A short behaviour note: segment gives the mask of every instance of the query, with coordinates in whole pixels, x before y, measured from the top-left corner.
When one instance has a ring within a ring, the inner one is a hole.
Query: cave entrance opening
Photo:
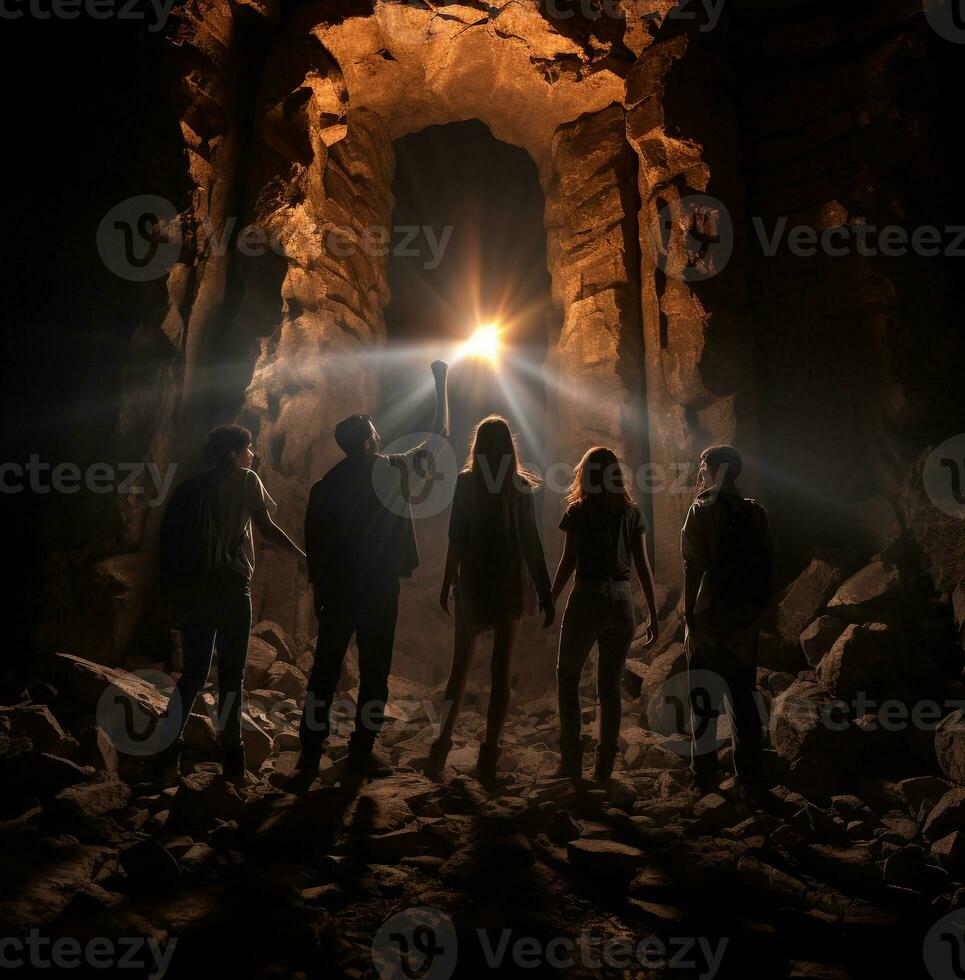
[[[423,379],[426,365],[419,361],[419,350],[453,351],[481,325],[498,324],[503,350],[495,363],[467,356],[450,365],[452,444],[462,459],[475,421],[493,411],[507,416],[518,434],[522,455],[530,464],[544,464],[543,436],[546,399],[540,368],[546,359],[550,318],[552,314],[543,217],[544,201],[535,164],[524,150],[495,139],[483,122],[470,121],[429,127],[395,141],[396,173],[392,188],[395,204],[388,236],[388,275],[391,298],[384,311],[388,354],[380,374],[378,418],[384,420],[386,440],[425,429],[431,421],[431,406],[424,402],[400,413],[408,392]]]
[[[547,398],[543,374],[552,332],[553,312],[544,223],[544,198],[535,163],[526,151],[495,139],[483,123],[475,120],[429,127],[397,139],[391,227],[384,236],[391,298],[384,311],[386,326],[386,356],[381,359],[377,418],[385,447],[403,448],[407,436],[430,429],[432,410],[428,389],[428,361],[439,355],[451,361],[449,376],[451,443],[459,466],[465,459],[474,424],[489,413],[505,415],[517,435],[522,462],[542,473],[547,465]],[[451,638],[436,604],[447,544],[448,510],[419,519],[420,569],[403,588],[396,648],[398,674],[431,683],[441,679],[448,667]],[[502,349],[496,360],[451,355],[483,324],[498,324]],[[481,658],[479,669],[488,673],[487,658]],[[425,398],[410,397],[421,388]]]

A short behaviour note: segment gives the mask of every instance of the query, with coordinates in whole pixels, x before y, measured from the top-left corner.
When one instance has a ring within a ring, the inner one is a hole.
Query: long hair
[[[539,477],[521,464],[516,439],[506,419],[498,415],[490,415],[479,421],[475,427],[471,436],[468,455],[463,471],[471,473],[479,486],[491,493],[506,497],[511,493],[536,488],[540,482]]]
[[[625,484],[621,464],[613,450],[604,446],[596,446],[587,451],[575,468],[573,480],[568,490],[566,501],[568,505],[608,506],[615,509],[634,507],[635,503]]]

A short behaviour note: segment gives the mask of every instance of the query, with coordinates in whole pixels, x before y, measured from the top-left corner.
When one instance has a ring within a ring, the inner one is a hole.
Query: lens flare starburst
[[[501,335],[502,329],[497,323],[488,323],[479,326],[467,340],[461,344],[457,352],[459,358],[475,358],[495,363],[497,360],[502,347]]]

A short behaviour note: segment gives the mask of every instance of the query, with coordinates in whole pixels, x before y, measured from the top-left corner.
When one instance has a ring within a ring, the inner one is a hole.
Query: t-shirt
[[[273,511],[276,505],[256,472],[245,468],[233,468],[216,483],[212,503],[215,525],[222,540],[235,556],[231,566],[250,580],[255,566],[255,554],[251,523],[251,514],[264,510]]]
[[[755,527],[769,555],[772,551],[766,511],[755,500],[743,498],[734,488],[719,488],[715,486],[701,493],[690,508],[681,532],[681,552],[685,571],[699,572],[702,576],[694,611],[698,617],[717,612],[723,604],[715,594],[719,589],[715,588],[714,579],[722,574],[721,569],[728,567],[728,555],[720,553],[723,525],[728,516],[728,498],[732,506],[750,506]]]
[[[577,560],[576,567],[577,578],[597,581],[609,579],[630,581],[632,568],[632,548],[635,539],[646,532],[646,524],[638,506],[620,507],[601,506],[584,502],[572,505],[565,511],[559,526],[561,530],[572,533],[575,539]]]

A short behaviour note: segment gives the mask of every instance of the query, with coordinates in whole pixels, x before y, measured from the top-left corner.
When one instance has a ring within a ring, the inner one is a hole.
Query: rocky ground
[[[635,648],[624,679],[625,721],[616,775],[608,787],[555,780],[557,722],[552,694],[515,703],[507,726],[500,785],[488,793],[471,775],[485,711],[485,694],[468,699],[444,783],[431,783],[418,770],[433,732],[440,692],[395,677],[382,744],[397,769],[389,777],[352,781],[341,774],[349,724],[343,721],[312,789],[297,797],[283,789],[297,757],[296,729],[305,656],[276,625],[259,623],[252,642],[247,743],[252,782],[238,787],[222,779],[213,722],[199,713],[191,718],[181,781],[157,784],[149,723],[164,708],[166,679],[106,667],[58,653],[0,711],[2,935],[21,936],[35,928],[48,937],[176,939],[169,976],[210,968],[250,976],[437,976],[450,976],[441,945],[433,966],[422,960],[410,917],[379,933],[382,923],[411,908],[430,908],[450,918],[455,977],[491,975],[486,956],[505,952],[500,973],[550,976],[570,961],[545,955],[554,936],[583,941],[565,972],[573,976],[826,978],[939,976],[922,959],[922,940],[937,920],[965,904],[965,722],[959,672],[963,594],[933,596],[887,555],[856,571],[817,560],[777,598],[767,617],[759,678],[772,736],[766,759],[772,788],[759,806],[750,806],[726,773],[730,749],[722,747],[721,789],[701,798],[692,788],[680,736],[665,709],[683,664],[677,610],[669,610],[660,644],[649,652]],[[930,696],[942,707],[931,723],[883,729],[886,695],[907,706]],[[399,935],[408,935],[415,956],[404,972],[395,967]],[[588,673],[584,716],[592,733],[595,710]],[[856,690],[867,688],[877,701],[849,707]],[[349,703],[356,679],[349,663],[342,683]]]

